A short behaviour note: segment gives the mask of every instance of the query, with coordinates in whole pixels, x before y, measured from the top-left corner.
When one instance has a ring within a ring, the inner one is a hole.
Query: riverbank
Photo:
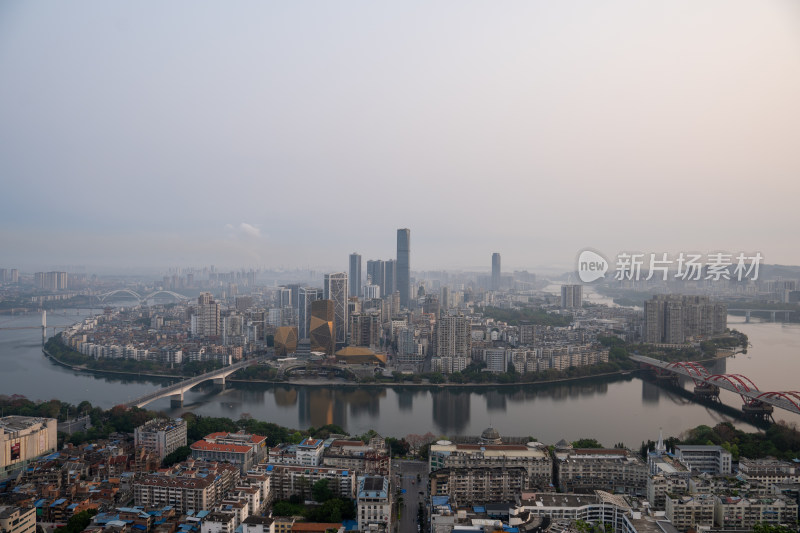
[[[177,379],[182,380],[191,378],[186,376],[171,374],[166,374],[143,372],[136,372],[112,370],[95,369],[91,369],[87,367],[78,365],[72,365],[61,360],[52,354],[43,346],[42,353],[55,363],[61,366],[77,372],[104,375],[115,375],[127,377],[155,378],[160,379]]]
[[[631,376],[640,373],[646,369],[638,368],[637,369],[623,370],[580,376],[576,376],[526,382],[516,382],[500,383],[496,382],[478,383],[447,383],[413,382],[363,382],[326,379],[266,380],[258,379],[247,379],[227,377],[226,381],[232,383],[251,384],[280,385],[305,387],[322,386],[333,388],[379,388],[402,389],[407,388],[430,389],[474,389],[511,388],[523,386],[548,385],[592,380],[598,378],[620,377]],[[42,351],[49,359],[61,366],[77,372],[104,375],[112,375],[133,378],[139,378],[179,380],[189,379],[191,376],[168,374],[92,369],[84,366],[72,365],[62,361],[53,355],[43,346]],[[700,363],[712,362],[720,358],[730,357],[737,352],[722,355],[718,354],[713,358],[699,360],[693,362]]]

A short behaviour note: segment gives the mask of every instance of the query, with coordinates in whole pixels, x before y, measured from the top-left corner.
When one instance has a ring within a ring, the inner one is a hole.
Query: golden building
[[[329,355],[333,355],[335,343],[335,309],[333,300],[316,300],[311,303],[311,312],[310,329],[309,334],[310,338],[311,350],[323,352]]]
[[[296,352],[298,341],[298,328],[293,326],[278,327],[274,337],[275,356],[284,356],[288,354]]]

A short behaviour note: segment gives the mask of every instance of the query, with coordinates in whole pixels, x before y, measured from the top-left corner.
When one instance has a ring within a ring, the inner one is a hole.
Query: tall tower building
[[[316,300],[311,303],[311,314],[309,331],[310,341],[310,346],[312,351],[321,351],[329,355],[333,355],[335,340],[335,303],[330,300]]]
[[[298,302],[298,339],[309,339],[309,332],[311,316],[311,303],[322,298],[322,291],[316,288],[302,287],[299,289]]]
[[[345,345],[347,341],[348,321],[348,275],[344,272],[324,274],[323,299],[334,301],[335,320],[334,318],[335,336],[335,344]]]
[[[492,264],[491,285],[491,289],[495,291],[500,290],[501,276],[501,257],[499,253],[492,253]]]
[[[196,326],[195,333],[200,337],[213,337],[220,335],[220,307],[218,303],[214,301],[212,295],[204,292],[199,295],[196,319]]]
[[[362,264],[362,258],[360,254],[353,252],[349,257],[349,276],[348,280],[349,286],[349,297],[359,297],[363,283],[362,282],[361,270]]]
[[[397,264],[395,260],[386,260],[384,266],[385,278],[384,283],[384,287],[381,288],[382,298],[391,297],[397,290],[396,278]]]
[[[385,296],[385,262],[382,260],[368,260],[366,264],[367,266],[367,276],[371,284],[380,287],[381,296]]]
[[[397,260],[395,276],[396,287],[400,294],[400,305],[408,308],[411,296],[410,290],[410,230],[406,228],[397,229]]]
[[[561,308],[582,308],[582,285],[561,285]]]

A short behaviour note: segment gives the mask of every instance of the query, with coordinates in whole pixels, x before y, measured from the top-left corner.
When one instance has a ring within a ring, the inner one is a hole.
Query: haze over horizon
[[[796,243],[800,124],[800,7],[793,1],[676,1],[665,4],[626,2],[455,2],[351,3],[117,4],[102,2],[38,3],[8,1],[0,4],[0,236],[2,267],[32,269],[68,264],[111,270],[193,265],[346,268],[348,254],[357,250],[365,259],[393,258],[397,228],[411,228],[411,270],[458,269],[490,264],[491,252],[501,252],[504,269],[547,267],[570,269],[578,251],[589,246],[610,255],[622,250],[760,252],[768,264],[800,264]]]

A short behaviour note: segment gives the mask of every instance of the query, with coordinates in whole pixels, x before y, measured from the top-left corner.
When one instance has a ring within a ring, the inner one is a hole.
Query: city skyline
[[[761,252],[769,264],[800,264],[800,252],[791,247],[800,165],[794,146],[800,122],[800,53],[796,44],[797,5],[790,2],[673,2],[663,5],[602,4],[481,4],[308,6],[243,3],[235,7],[178,3],[158,8],[89,2],[45,6],[11,2],[0,7],[0,66],[7,80],[0,88],[0,228],[0,248],[9,269],[48,270],[66,264],[108,271],[158,269],[179,265],[345,268],[342,258],[355,249],[366,259],[393,257],[392,232],[401,226],[414,229],[414,270],[469,268],[486,264],[486,253],[500,251],[506,269],[550,267],[569,269],[578,250],[590,247],[611,254],[621,250]],[[339,225],[359,232],[319,232],[316,216],[334,217]],[[310,190],[325,191],[326,206],[298,210]],[[346,210],[354,192],[366,200]]]

